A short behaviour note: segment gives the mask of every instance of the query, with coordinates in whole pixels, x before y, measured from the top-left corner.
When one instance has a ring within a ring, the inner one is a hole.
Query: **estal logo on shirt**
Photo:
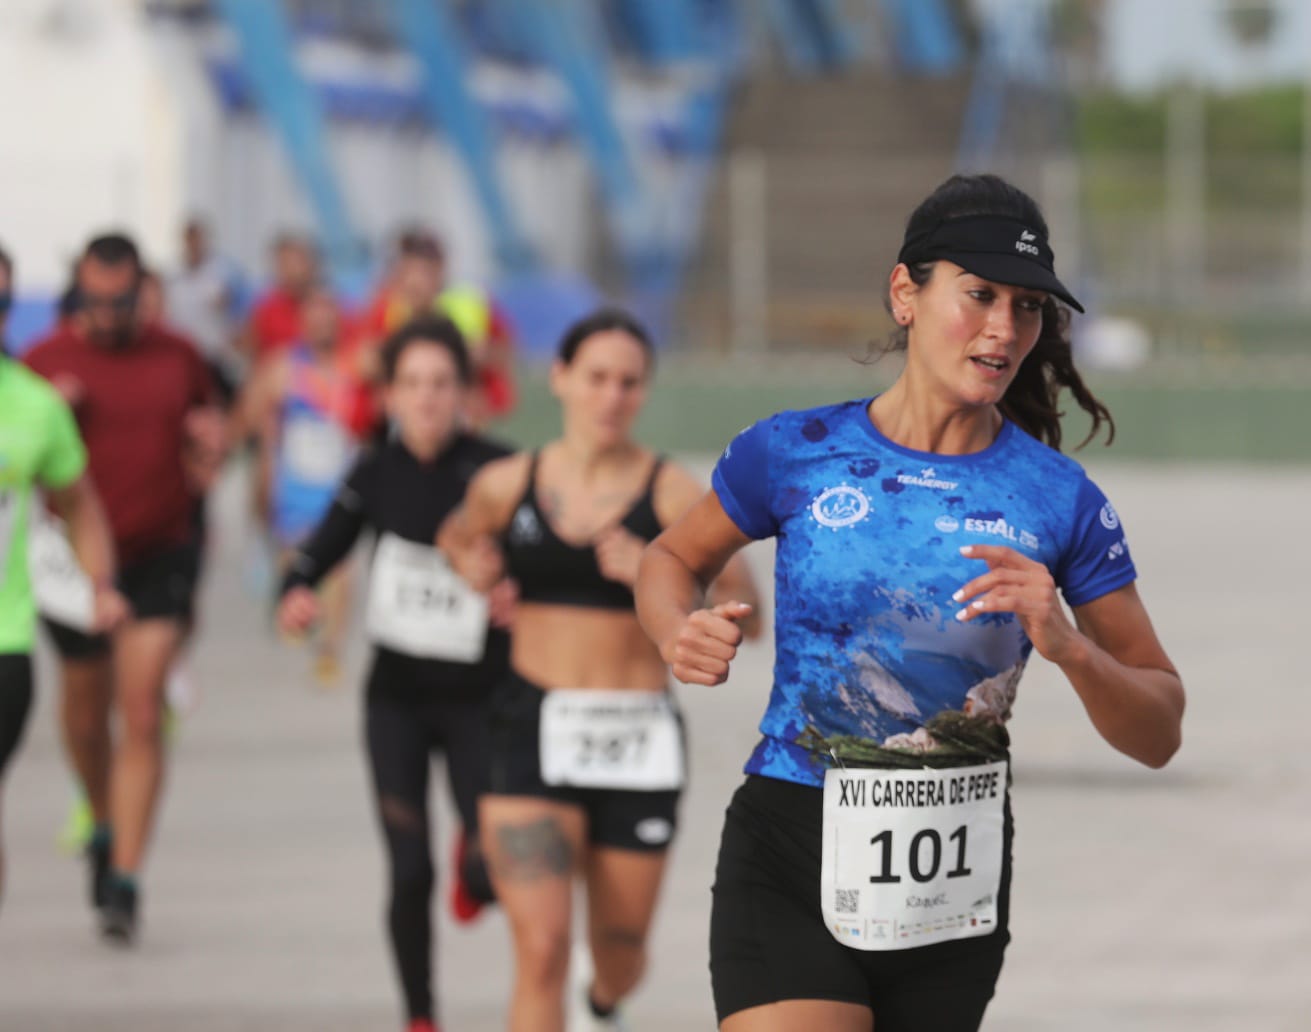
[[[964,532],[1001,538],[1017,544],[1029,550],[1038,550],[1040,540],[1030,531],[1018,528],[1008,523],[1001,514],[990,515],[983,517],[966,517],[964,521]]]

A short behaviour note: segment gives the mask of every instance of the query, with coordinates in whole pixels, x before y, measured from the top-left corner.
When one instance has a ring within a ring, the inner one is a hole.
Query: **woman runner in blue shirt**
[[[701,592],[729,557],[751,540],[776,537],[776,665],[761,738],[727,813],[716,874],[711,924],[711,980],[722,1032],[976,1030],[995,988],[1008,935],[1011,827],[1006,722],[1022,670],[1032,649],[1061,668],[1105,740],[1151,768],[1163,766],[1179,747],[1185,694],[1134,587],[1136,574],[1116,511],[1078,465],[1060,454],[1059,394],[1068,388],[1097,430],[1111,418],[1074,369],[1062,302],[1083,311],[1055,274],[1045,221],[1032,198],[994,175],[953,176],[914,211],[888,289],[906,367],[882,395],[805,412],[782,412],[743,431],[727,448],[713,475],[713,490],[646,550],[636,589],[639,617],[679,680],[710,686],[726,680],[749,606],[733,603],[700,609]]]

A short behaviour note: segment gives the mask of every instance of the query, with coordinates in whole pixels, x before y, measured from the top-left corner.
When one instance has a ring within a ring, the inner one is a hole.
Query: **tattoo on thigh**
[[[544,877],[568,876],[573,866],[573,849],[555,818],[546,817],[527,824],[498,826],[494,832],[497,847],[494,866],[497,876],[507,879],[532,880]]]

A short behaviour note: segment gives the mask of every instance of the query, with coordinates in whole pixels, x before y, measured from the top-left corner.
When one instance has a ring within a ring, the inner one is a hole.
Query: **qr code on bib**
[[[854,914],[858,912],[859,898],[859,889],[835,889],[835,912],[842,914]]]

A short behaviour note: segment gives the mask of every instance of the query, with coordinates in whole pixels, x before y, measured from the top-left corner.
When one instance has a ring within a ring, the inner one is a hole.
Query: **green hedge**
[[[1093,384],[1097,394],[1108,404],[1117,422],[1118,436],[1111,448],[1092,443],[1082,454],[1091,458],[1205,462],[1209,461],[1300,462],[1311,460],[1311,407],[1306,386],[1296,383],[1249,386],[1147,386],[1123,377]],[[716,453],[744,426],[773,412],[834,402],[880,389],[880,378],[856,367],[849,377],[799,378],[794,382],[733,383],[727,375],[667,370],[653,390],[639,426],[640,439],[663,452]],[[559,432],[558,410],[542,379],[534,376],[523,384],[521,405],[513,418],[495,430],[523,448],[542,443]],[[1072,446],[1086,433],[1087,423],[1081,418],[1070,417],[1066,433]]]
[[[1204,128],[1207,150],[1215,154],[1257,152],[1298,156],[1301,150],[1304,97],[1301,86],[1282,86],[1232,93],[1209,93],[1204,96]],[[1160,153],[1165,147],[1167,92],[1141,96],[1096,91],[1077,98],[1077,141],[1083,155]]]

